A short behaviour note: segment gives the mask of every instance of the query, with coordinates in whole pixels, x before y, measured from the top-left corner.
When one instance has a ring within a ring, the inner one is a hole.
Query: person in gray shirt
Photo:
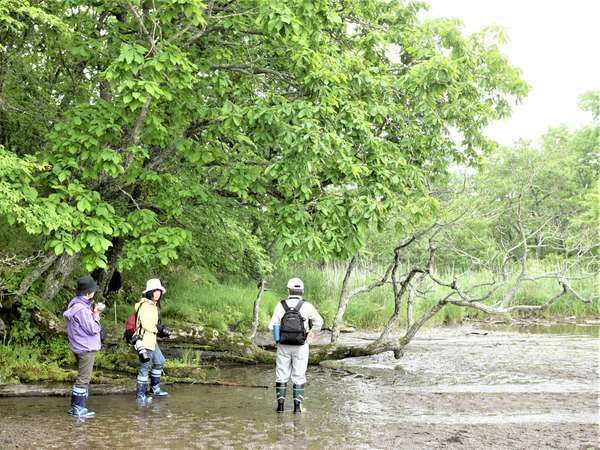
[[[312,304],[303,300],[304,288],[303,280],[297,278],[293,278],[288,281],[288,297],[276,305],[269,327],[273,332],[274,339],[277,344],[276,371],[276,381],[277,413],[284,413],[284,405],[288,380],[292,378],[293,388],[294,413],[300,413],[304,395],[309,354],[309,344],[314,340],[315,332],[320,330],[323,324],[323,319]]]

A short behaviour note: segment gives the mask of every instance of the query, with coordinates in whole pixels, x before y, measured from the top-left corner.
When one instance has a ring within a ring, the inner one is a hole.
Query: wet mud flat
[[[403,358],[396,361],[390,354],[344,360],[331,366],[310,368],[304,413],[298,416],[291,413],[291,386],[289,386],[287,412],[277,415],[274,411],[274,389],[212,386],[172,386],[170,398],[154,400],[149,406],[138,408],[131,394],[95,396],[91,385],[88,405],[98,416],[82,423],[66,415],[68,398],[0,398],[0,448],[204,448],[413,449],[464,448],[475,449],[536,448],[599,449],[599,339],[591,336],[526,335],[507,332],[486,331],[464,328],[428,330],[408,347]],[[266,367],[237,367],[217,370],[215,378],[241,384],[274,385],[273,369]],[[369,339],[368,335],[353,334],[344,339]]]

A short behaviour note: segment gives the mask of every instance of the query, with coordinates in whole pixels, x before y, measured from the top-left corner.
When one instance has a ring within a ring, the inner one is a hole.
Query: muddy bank
[[[90,389],[89,405],[98,416],[86,422],[78,422],[65,414],[68,400],[64,398],[0,398],[0,448],[7,448],[202,448],[413,449],[598,448],[598,339],[586,336],[531,335],[481,330],[473,326],[451,329],[427,330],[407,347],[403,358],[397,361],[389,354],[344,360],[333,369],[314,367],[310,369],[305,413],[298,417],[287,411],[282,416],[274,413],[274,389],[256,389],[238,386],[177,385],[168,387],[172,396],[154,402],[147,408],[138,408],[131,393],[106,396],[95,395],[93,385]],[[267,366],[216,368],[206,381],[221,381],[242,385],[273,385],[273,369]],[[355,343],[370,339],[370,335],[357,333],[346,337]]]

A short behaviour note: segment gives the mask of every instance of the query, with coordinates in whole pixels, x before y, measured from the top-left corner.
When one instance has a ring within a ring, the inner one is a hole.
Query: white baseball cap
[[[166,288],[163,287],[159,279],[149,279],[146,284],[146,289],[145,287],[144,293],[146,293],[150,291],[159,290],[164,294],[165,292],[166,294]]]
[[[292,278],[288,281],[287,286],[288,289],[300,290],[304,290],[304,285],[302,280],[298,278]]]

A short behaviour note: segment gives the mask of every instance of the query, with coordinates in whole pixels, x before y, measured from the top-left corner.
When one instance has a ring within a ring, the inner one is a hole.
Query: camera
[[[165,326],[159,323],[157,326],[157,337],[164,338],[169,338],[171,334],[171,331]]]
[[[134,348],[138,355],[140,362],[145,363],[149,361],[150,359],[148,352],[145,347],[144,347],[142,338],[139,338],[135,341]]]

